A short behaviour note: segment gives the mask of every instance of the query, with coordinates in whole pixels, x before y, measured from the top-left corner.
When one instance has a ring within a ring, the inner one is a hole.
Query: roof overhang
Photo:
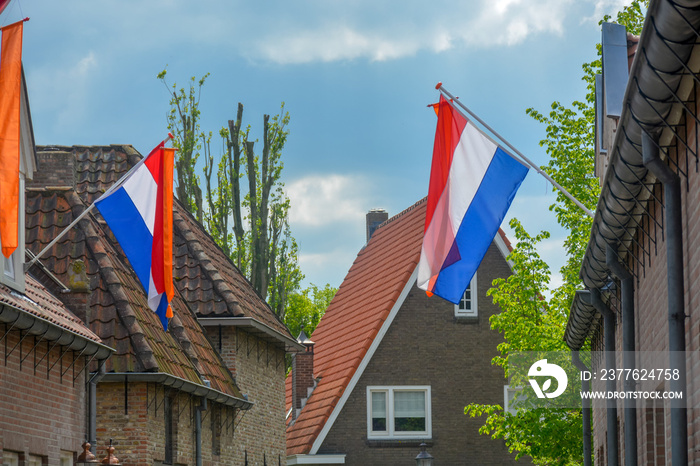
[[[665,72],[682,69],[696,73],[700,70],[700,48],[696,44],[696,31],[700,26],[700,11],[686,6],[687,2],[676,3],[652,0],[647,15],[630,73],[608,166],[593,222],[590,239],[583,259],[580,274],[587,289],[601,289],[608,286],[610,271],[606,263],[606,245],[620,241],[620,258],[624,259],[643,213],[641,204],[649,195],[644,185],[654,179],[644,166],[640,148],[643,133],[657,132],[661,130],[661,146],[669,143],[673,137],[671,129],[682,117],[683,107],[675,98],[686,99],[692,88],[694,78],[688,73]],[[588,336],[596,316],[579,300],[574,300],[567,328],[567,344],[578,345],[578,335]]]
[[[286,352],[303,352],[306,348],[294,339],[251,317],[198,317],[198,321],[203,327],[230,326],[241,327],[247,332],[263,340],[278,346],[283,346]]]
[[[105,374],[99,383],[132,382],[144,382],[161,384],[193,395],[202,397],[217,403],[245,410],[250,409],[255,403],[235,397],[201,384],[196,383],[165,373],[158,372],[152,373],[135,372],[135,373],[112,373]]]
[[[591,303],[590,291],[586,290],[578,290],[575,294],[571,307],[570,317],[565,330],[564,339],[566,343],[572,350],[577,351],[582,348],[591,330],[600,316]]]
[[[341,464],[345,464],[345,454],[337,454],[305,455],[292,455],[287,457],[287,465],[291,466],[298,465],[320,465]]]
[[[90,339],[66,328],[57,325],[41,317],[20,309],[14,307],[4,303],[0,308],[0,323],[4,323],[9,327],[6,332],[16,329],[41,338],[46,341],[56,342],[56,344],[72,351],[79,352],[84,356],[89,356],[101,360],[108,358],[115,350],[105,345]]]

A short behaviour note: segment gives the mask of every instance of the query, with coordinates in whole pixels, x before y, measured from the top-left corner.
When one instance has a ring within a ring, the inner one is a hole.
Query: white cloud
[[[310,226],[315,227],[341,223],[363,225],[366,208],[365,198],[369,184],[365,177],[354,175],[346,175],[332,174],[330,175],[310,175],[287,184],[286,192],[291,202],[290,221],[293,226]]]
[[[391,9],[391,14],[378,20],[368,20],[375,9],[381,11],[387,2],[378,2],[371,6],[361,1],[348,5],[338,3],[338,9],[327,8],[317,17],[300,22],[278,22],[274,32],[261,31],[250,51],[255,56],[279,63],[295,63],[324,62],[364,58],[375,62],[409,56],[422,51],[442,52],[457,46],[485,47],[518,44],[534,34],[547,33],[561,35],[564,29],[563,23],[574,0],[481,0],[477,2],[444,2],[439,5],[409,1],[404,7]]]
[[[603,15],[608,14],[614,16],[617,12],[622,10],[626,6],[630,5],[632,0],[595,0],[594,10],[591,16],[584,18],[584,21],[592,21],[596,23],[602,19]]]

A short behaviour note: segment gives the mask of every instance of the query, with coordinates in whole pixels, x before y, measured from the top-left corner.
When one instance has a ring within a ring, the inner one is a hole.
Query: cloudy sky
[[[235,116],[237,102],[245,105],[244,121],[259,138],[264,113],[276,114],[282,101],[291,116],[283,176],[292,205],[291,225],[300,246],[300,261],[308,283],[339,285],[365,240],[364,215],[371,208],[384,208],[393,216],[426,195],[436,115],[426,106],[439,98],[434,86],[438,81],[536,163],[546,164],[546,155],[539,145],[546,129],[524,114],[529,106],[545,112],[554,100],[567,104],[584,96],[580,65],[595,58],[595,44],[600,41],[598,18],[621,8],[621,0],[439,0],[433,1],[341,0],[207,0],[195,2],[180,0],[14,0],[0,17],[0,26],[30,16],[24,30],[24,59],[37,143],[66,145],[131,144],[144,155],[165,136],[169,94],[156,75],[167,66],[169,83],[185,84],[190,77],[211,73],[201,95],[202,129],[215,132]],[[531,170],[508,215],[520,218],[532,233],[548,228],[554,235],[540,250],[556,269],[561,265],[563,236],[547,207],[555,199],[548,184]]]

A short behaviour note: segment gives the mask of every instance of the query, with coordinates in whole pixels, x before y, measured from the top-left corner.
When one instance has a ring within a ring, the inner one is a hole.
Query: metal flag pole
[[[475,120],[494,135],[523,160],[528,166],[532,168],[546,179],[559,191],[574,203],[590,217],[594,219],[594,214],[579,201],[575,198],[563,187],[554,180],[545,172],[524,155],[497,132],[475,114],[443,87],[440,81],[435,87],[453,102],[458,105]]]
[[[147,157],[144,157],[136,164],[123,176],[111,186],[95,201],[89,206],[77,217],[49,243],[37,254],[28,262],[24,266],[24,270],[25,272],[48,250],[52,247],[69,231],[95,207],[97,201],[107,197],[115,190],[123,184],[135,170],[139,168],[145,161]],[[168,136],[160,144],[166,144],[170,139],[174,139],[172,133],[168,133]]]

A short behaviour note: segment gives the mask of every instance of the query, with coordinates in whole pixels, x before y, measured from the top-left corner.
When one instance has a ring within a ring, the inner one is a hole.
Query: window
[[[73,466],[74,464],[74,456],[73,452],[72,452],[61,450],[60,453],[60,466]]]
[[[212,447],[212,454],[217,456],[221,455],[221,439],[222,407],[218,405],[212,403],[210,404],[211,414],[211,425]]]
[[[2,460],[2,466],[18,466],[19,464],[19,454],[15,452],[8,451],[4,451],[3,453]]]
[[[27,461],[25,461],[25,465],[28,466],[41,466],[43,465],[43,461],[42,457],[34,455],[29,455]]]
[[[509,385],[504,385],[504,412],[508,412],[514,415],[518,414],[517,413],[518,401],[516,399],[517,394],[522,391],[523,387],[512,387]]]
[[[428,438],[432,437],[430,391],[430,386],[401,386],[389,387],[369,386],[367,390],[368,430],[368,438],[375,439]]]
[[[477,273],[475,273],[461,300],[460,303],[455,305],[455,317],[478,317],[477,288]]]
[[[164,445],[165,449],[164,454],[164,464],[173,464],[173,453],[174,449],[173,440],[173,401],[171,397],[166,397],[164,400],[164,414],[165,440]]]

